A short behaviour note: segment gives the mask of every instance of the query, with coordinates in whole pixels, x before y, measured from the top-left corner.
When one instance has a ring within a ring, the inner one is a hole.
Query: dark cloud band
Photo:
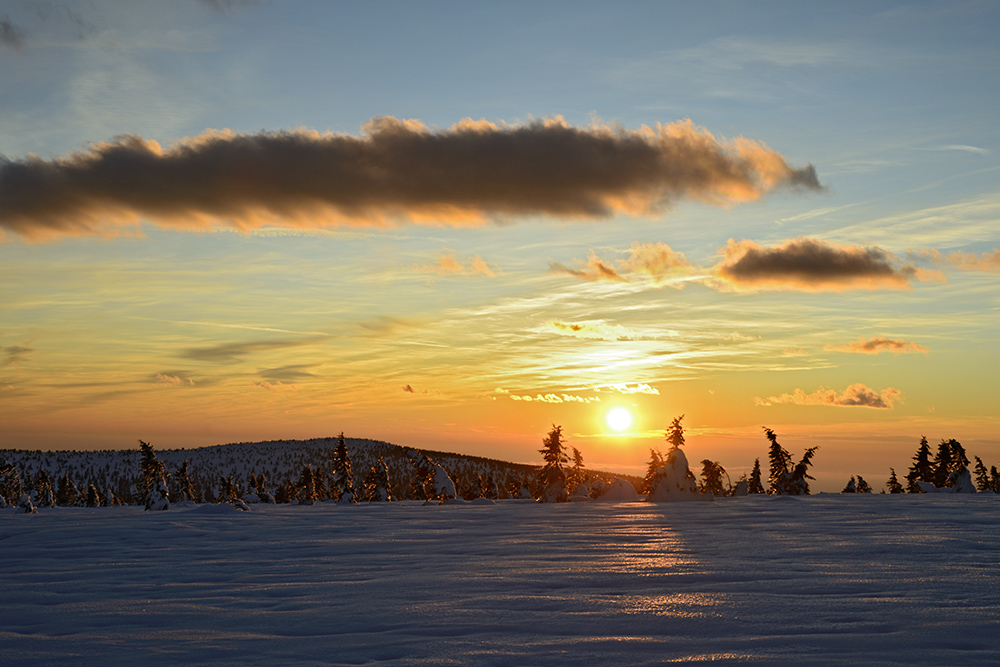
[[[0,160],[0,229],[35,239],[72,234],[114,233],[118,227],[143,221],[184,228],[201,229],[218,225],[252,228],[267,224],[310,227],[343,225],[426,224],[478,224],[492,219],[526,215],[595,218],[621,213],[654,213],[683,197],[721,205],[754,200],[778,188],[821,189],[813,168],[792,169],[779,154],[760,143],[745,139],[722,141],[688,121],[631,131],[613,126],[572,127],[558,118],[514,126],[467,120],[443,131],[433,131],[416,122],[382,117],[368,122],[361,137],[301,130],[252,134],[210,131],[166,148],[133,134],[91,146],[89,150],[50,160],[33,157]]]

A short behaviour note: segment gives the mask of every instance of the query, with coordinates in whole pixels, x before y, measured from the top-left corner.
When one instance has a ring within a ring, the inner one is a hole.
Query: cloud
[[[577,268],[572,268],[558,262],[550,262],[550,272],[563,273],[588,281],[606,280],[619,281],[631,281],[635,275],[644,275],[658,285],[668,278],[686,274],[693,266],[682,253],[674,250],[667,244],[656,242],[654,243],[632,243],[629,258],[617,260],[618,268],[614,267],[609,261],[600,258],[591,250],[585,263],[577,262]]]
[[[195,348],[189,348],[181,353],[182,357],[195,360],[218,363],[235,363],[241,361],[243,357],[254,353],[298,347],[311,344],[327,337],[301,340],[277,340],[221,344],[207,347]]]
[[[659,395],[658,389],[654,388],[647,384],[641,383],[636,383],[634,386],[627,383],[620,383],[618,384],[606,385],[602,388],[608,388],[623,394],[638,394],[636,393],[655,395]]]
[[[286,384],[279,381],[277,382],[262,381],[252,383],[252,385],[274,393],[293,392],[297,391],[299,387],[293,384]]]
[[[169,386],[195,386],[195,381],[183,372],[165,372],[163,373],[159,373],[154,376],[154,382]]]
[[[418,271],[440,275],[482,275],[492,278],[503,272],[498,268],[489,266],[479,255],[475,255],[463,261],[457,258],[454,252],[448,251],[440,256],[435,264],[415,267]]]
[[[305,369],[310,369],[316,366],[312,364],[294,364],[279,367],[259,370],[259,375],[270,381],[285,382],[292,382],[298,379],[316,377],[314,373],[309,372]]]
[[[611,124],[576,128],[557,118],[507,125],[467,119],[446,130],[433,131],[416,121],[381,116],[364,125],[362,137],[300,130],[242,134],[211,130],[166,147],[136,135],[123,136],[50,161],[31,155],[20,160],[0,160],[0,229],[34,240],[77,234],[114,234],[143,220],[174,228],[205,229],[221,226],[250,231],[266,224],[310,228],[348,225],[379,226],[394,224],[469,225],[512,216],[534,215],[595,218],[660,212],[677,200],[687,198],[723,206],[757,199],[779,188],[821,190],[813,166],[795,169],[765,144],[743,138],[723,140],[688,121],[629,130]]]
[[[24,33],[19,27],[10,21],[9,17],[0,18],[0,46],[7,47],[18,51],[24,44]]]
[[[862,338],[844,345],[825,345],[825,350],[874,355],[886,351],[894,354],[905,353],[921,353],[925,355],[929,352],[928,348],[910,341],[889,339],[884,337],[877,337],[866,340]]]
[[[961,251],[953,251],[947,255],[946,262],[952,266],[961,270],[972,271],[976,271],[995,272],[1000,271],[1000,249],[995,249],[991,252],[984,252],[978,255]]]
[[[636,340],[637,336],[634,332],[620,325],[608,324],[599,321],[593,322],[581,322],[577,323],[558,321],[550,321],[545,326],[545,330],[553,332],[560,335],[578,338],[611,341],[625,341]]]
[[[14,345],[0,348],[3,352],[3,362],[5,366],[10,366],[18,369],[20,363],[26,361],[34,350],[30,345]]]
[[[754,399],[756,406],[770,406],[778,404],[789,404],[811,406],[861,407],[877,409],[892,409],[895,402],[903,402],[901,391],[890,387],[885,389],[880,393],[860,383],[849,385],[843,392],[838,394],[835,390],[821,387],[813,393],[807,394],[801,389],[795,389],[793,393],[787,393],[762,399],[758,397]]]
[[[736,241],[732,240],[720,251],[724,258],[714,267],[713,272],[722,282],[721,286],[743,291],[762,290],[799,290],[811,292],[863,289],[905,289],[911,287],[912,281],[943,280],[940,274],[903,263],[893,254],[876,246],[848,246],[807,238],[790,239],[779,246],[763,247],[750,240]]]
[[[600,402],[600,397],[582,397],[574,395],[549,393],[544,395],[538,394],[533,397],[529,395],[521,395],[509,394],[509,392],[503,392],[508,394],[511,399],[516,401],[533,402],[554,403],[552,404],[575,402],[585,403]]]

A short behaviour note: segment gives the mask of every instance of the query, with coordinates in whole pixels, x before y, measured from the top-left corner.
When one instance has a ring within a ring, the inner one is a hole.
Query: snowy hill
[[[191,478],[202,498],[211,501],[218,495],[221,479],[231,476],[241,492],[247,491],[250,476],[265,475],[268,489],[272,494],[283,485],[295,484],[306,466],[325,478],[332,472],[334,451],[338,443],[337,436],[305,440],[283,440],[219,445],[190,449],[154,449],[157,458],[165,464],[168,474],[175,475],[185,460],[189,463]],[[54,482],[67,473],[79,490],[86,490],[91,483],[103,495],[109,488],[117,497],[130,500],[139,477],[141,456],[139,450],[69,451],[0,450],[0,462],[15,466],[26,486],[43,469]],[[493,496],[501,498],[516,496],[522,487],[533,487],[536,466],[465,455],[427,450],[412,450],[422,452],[444,467],[463,497]],[[415,470],[407,455],[407,448],[381,441],[358,438],[345,438],[357,488],[371,467],[382,459],[388,469],[392,495],[396,498],[409,498]],[[619,476],[587,470],[592,477],[610,480]]]

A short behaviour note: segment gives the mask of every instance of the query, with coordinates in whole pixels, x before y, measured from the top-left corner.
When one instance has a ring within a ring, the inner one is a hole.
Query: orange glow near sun
[[[609,411],[606,416],[607,425],[614,431],[624,431],[632,425],[633,418],[630,412],[625,407],[616,407]]]

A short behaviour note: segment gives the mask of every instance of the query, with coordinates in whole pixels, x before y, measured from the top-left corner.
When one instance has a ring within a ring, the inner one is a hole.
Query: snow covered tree
[[[567,502],[569,498],[565,466],[568,462],[562,432],[562,427],[553,424],[553,428],[543,441],[543,447],[539,451],[542,455],[544,464],[539,470],[537,479],[540,492],[539,502]]]
[[[150,444],[139,439],[141,453],[140,478],[138,482],[137,495],[139,500],[145,504],[147,509],[150,509],[150,498],[155,491],[158,497],[154,504],[158,509],[164,500],[160,497],[164,494],[158,488],[162,485],[166,489],[166,469],[164,464],[158,460]],[[165,500],[169,507],[169,499]]]
[[[88,486],[86,498],[86,506],[92,508],[101,506],[101,498],[94,484],[90,483]]]
[[[791,456],[777,441],[777,437],[773,430],[763,426],[767,438],[770,443],[769,452],[769,460],[770,464],[769,473],[769,493],[774,494],[781,493],[780,489],[783,487],[785,477],[789,472],[789,468],[791,464]]]
[[[76,506],[80,504],[80,492],[67,472],[59,480],[55,498],[57,506],[65,507]]]
[[[856,481],[854,476],[851,476],[847,484],[841,493],[850,493],[852,494],[857,492],[857,486]]]
[[[769,493],[780,495],[809,495],[808,479],[815,479],[807,473],[813,457],[818,447],[807,448],[799,463],[792,467],[790,454],[777,442],[777,436],[770,428],[764,427],[765,434],[770,443],[769,455],[770,465]]]
[[[906,490],[910,493],[921,493],[917,482],[934,483],[934,470],[931,460],[931,454],[929,445],[926,437],[922,435],[918,449],[913,458],[913,461],[906,476],[907,484]]]
[[[749,478],[747,486],[747,494],[762,494],[766,492],[762,484],[762,476],[759,459],[757,458]]]
[[[859,475],[857,477],[857,493],[866,493],[871,494],[872,490],[869,484]]]
[[[899,482],[896,474],[894,468],[890,468],[891,474],[889,479],[887,483],[887,487],[890,494],[903,493],[904,489],[900,482]]]
[[[645,477],[642,484],[641,493],[648,495],[651,489],[651,482],[664,462],[663,454],[658,450],[650,447],[650,459]]]
[[[330,493],[332,498],[339,502],[355,502],[354,480],[351,461],[343,433],[341,433],[334,454],[334,458]]]
[[[383,459],[379,457],[376,463],[370,467],[369,472],[366,476],[364,492],[366,501],[371,502],[383,502],[392,500],[391,494],[389,489],[390,485],[388,467]]]
[[[252,489],[254,493],[259,499],[260,503],[271,504],[276,504],[276,498],[266,490],[266,478],[263,472],[253,477]]]
[[[185,459],[177,473],[173,478],[175,489],[172,495],[173,500],[178,501],[196,501],[196,495],[193,482],[191,478],[189,466],[189,461]]]
[[[317,498],[314,475],[311,465],[305,465],[301,471],[299,480],[297,484],[298,496],[298,501],[300,505],[312,505],[316,502]]]
[[[415,498],[422,498],[427,502],[435,500],[441,503],[457,497],[456,487],[453,480],[444,468],[423,453],[418,453],[412,450],[408,450],[407,455],[414,468],[415,475],[413,492]]]
[[[681,448],[684,441],[683,436],[683,430],[680,424],[683,415],[673,421],[671,429],[666,437],[672,446],[661,466],[651,480],[650,491],[647,496],[647,502],[665,502],[699,500],[711,500],[712,496],[703,494],[699,491],[697,482],[694,475],[689,468],[686,456]]]
[[[32,485],[35,492],[36,501],[37,506],[49,508],[55,506],[55,494],[53,482],[47,472],[43,469],[39,468],[35,475]]]
[[[567,487],[571,491],[575,490],[578,486],[584,483],[585,479],[583,455],[576,447],[571,447],[573,458],[573,464],[568,475]]]
[[[0,462],[0,494],[4,499],[6,504],[14,504],[18,503],[25,490],[21,480],[18,468],[14,465],[6,465]]]
[[[702,480],[699,484],[699,489],[701,493],[718,497],[727,495],[723,480],[726,472],[720,462],[714,462],[708,459],[701,460],[702,468],[701,474]]]

